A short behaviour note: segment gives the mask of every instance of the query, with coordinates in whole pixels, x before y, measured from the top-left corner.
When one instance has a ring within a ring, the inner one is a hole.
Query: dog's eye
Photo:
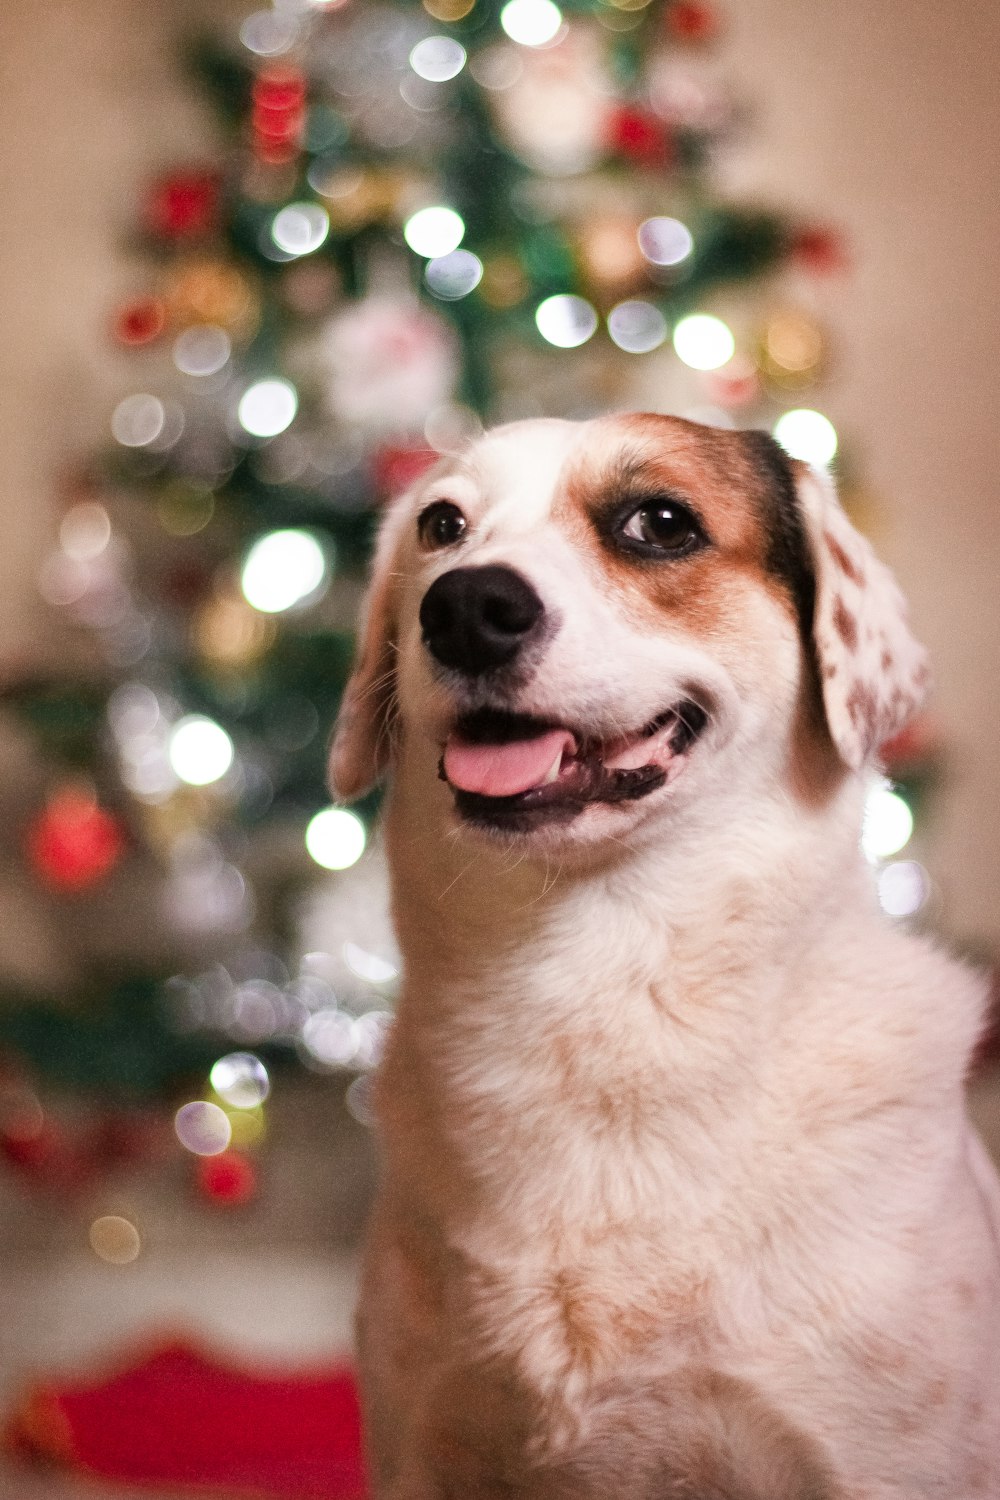
[[[428,505],[418,518],[418,535],[423,546],[429,550],[438,550],[455,545],[467,531],[467,522],[461,510],[455,504],[445,501],[439,501]]]
[[[694,515],[683,505],[676,501],[664,499],[646,502],[629,514],[619,526],[619,537],[644,553],[676,556],[693,550],[704,541],[704,535]]]

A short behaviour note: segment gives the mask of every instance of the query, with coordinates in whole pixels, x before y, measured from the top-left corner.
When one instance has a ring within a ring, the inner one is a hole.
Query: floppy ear
[[[363,610],[354,665],[340,707],[329,759],[329,779],[334,795],[343,800],[353,800],[369,790],[384,774],[389,760],[396,695],[396,642],[398,595],[398,577],[394,565],[397,543],[405,514],[399,505],[392,510],[383,523],[375,549],[368,593]]]
[[[926,653],[910,632],[906,602],[892,574],[844,514],[830,476],[799,462],[793,464],[801,515],[804,521],[815,574],[815,603],[812,632],[819,668],[826,719],[831,736],[842,759],[857,771],[907,722],[923,703],[930,682]]]

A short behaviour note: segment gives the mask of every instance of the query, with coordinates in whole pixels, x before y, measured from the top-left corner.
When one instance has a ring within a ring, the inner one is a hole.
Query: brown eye
[[[705,540],[695,516],[684,506],[672,500],[655,500],[643,504],[628,515],[620,526],[619,537],[647,555],[679,555],[693,550]]]
[[[431,504],[422,512],[418,520],[418,535],[423,546],[429,550],[438,550],[455,545],[462,537],[467,529],[467,522],[461,510],[455,504],[445,501],[439,501]]]

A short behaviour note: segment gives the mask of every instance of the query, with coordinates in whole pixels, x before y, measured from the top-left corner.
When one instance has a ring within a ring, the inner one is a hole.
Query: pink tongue
[[[444,770],[450,784],[460,790],[494,797],[511,796],[531,789],[543,783],[559,756],[567,749],[571,754],[575,749],[575,740],[568,731],[557,729],[534,738],[501,744],[474,744],[455,736],[450,737],[444,749]]]

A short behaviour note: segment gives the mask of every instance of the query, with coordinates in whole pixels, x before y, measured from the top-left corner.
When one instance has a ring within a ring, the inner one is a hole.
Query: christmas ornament
[[[217,228],[220,205],[220,179],[216,170],[191,168],[170,173],[154,182],[148,194],[145,206],[146,226],[155,237],[171,241],[189,240],[207,237]]]
[[[770,382],[782,389],[800,389],[814,382],[821,372],[826,350],[825,340],[822,330],[813,318],[800,311],[789,309],[773,316],[766,325],[761,342],[760,356],[763,373]]]
[[[721,31],[720,17],[713,7],[695,0],[676,0],[667,9],[665,17],[666,27],[670,35],[680,42],[700,44],[715,40]]]
[[[112,323],[112,333],[116,341],[126,346],[140,346],[153,342],[163,331],[166,321],[166,306],[162,299],[155,297],[143,297],[126,302],[115,312]]]
[[[306,120],[306,79],[301,70],[293,67],[272,66],[262,70],[253,84],[251,125],[253,149],[258,158],[266,163],[278,165],[291,161],[299,151]]]
[[[604,46],[595,29],[581,23],[574,23],[557,47],[521,48],[518,57],[521,67],[512,84],[489,95],[499,134],[519,158],[535,170],[555,176],[574,175],[585,171],[599,161],[608,135],[608,119],[612,94],[606,67]]]
[[[326,396],[328,409],[338,421],[384,432],[421,429],[429,412],[450,398],[458,373],[458,351],[452,330],[437,314],[415,302],[370,296],[339,313],[327,325],[323,338],[323,351],[329,374]]]
[[[192,640],[199,657],[208,667],[228,671],[243,670],[260,661],[267,653],[276,638],[277,628],[274,619],[252,607],[241,596],[227,590],[218,593],[203,602],[195,611],[191,625]]]
[[[611,112],[607,124],[607,148],[635,163],[663,168],[670,167],[674,158],[674,149],[671,134],[664,122],[649,112],[626,105]]]
[[[196,323],[218,325],[235,337],[247,338],[256,328],[260,314],[260,297],[253,281],[241,270],[223,259],[200,258],[181,261],[168,278],[165,298],[170,317],[174,323],[183,326]]]
[[[583,230],[578,249],[580,268],[592,288],[613,295],[621,295],[648,282],[647,266],[639,244],[635,220],[623,217],[599,218]]]
[[[835,230],[825,226],[814,225],[801,227],[793,233],[789,246],[789,253],[791,260],[816,275],[829,275],[845,271],[849,265],[849,257],[845,239]]]
[[[65,892],[82,891],[96,884],[110,872],[119,861],[127,845],[124,827],[116,816],[99,806],[95,795],[83,786],[68,785],[54,791],[43,810],[28,827],[25,843],[29,859],[42,880],[53,889]]]

